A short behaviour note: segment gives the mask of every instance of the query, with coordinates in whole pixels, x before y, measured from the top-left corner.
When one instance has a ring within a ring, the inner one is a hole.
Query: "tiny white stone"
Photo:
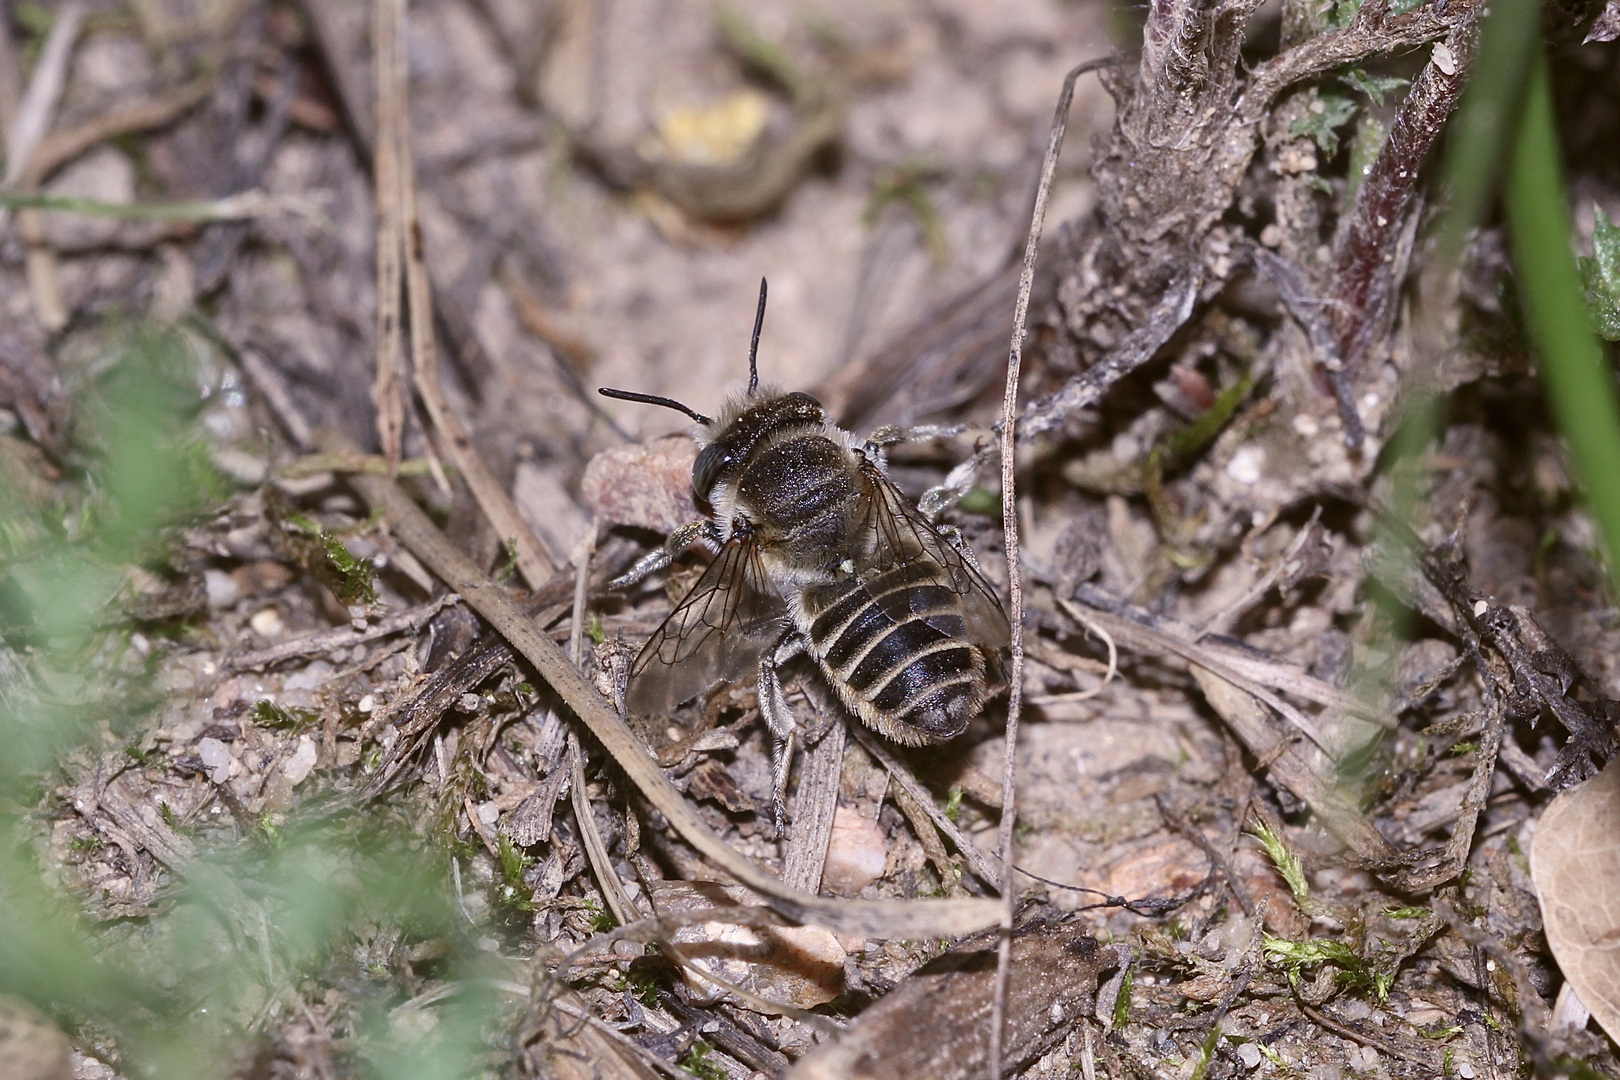
[[[476,808],[479,819],[484,825],[494,825],[499,817],[499,811],[495,802],[491,801],[479,804]]]
[[[296,786],[310,775],[318,761],[318,752],[314,739],[307,734],[300,736],[298,745],[294,753],[283,762],[282,770],[291,785]]]
[[[1256,446],[1245,446],[1236,452],[1226,467],[1227,474],[1233,479],[1243,484],[1253,484],[1261,480],[1264,451]]]
[[[887,850],[883,832],[877,823],[846,807],[836,808],[823,874],[823,889],[834,895],[849,897],[858,895],[861,889],[880,878],[886,866]]]
[[[150,641],[142,634],[138,632],[131,635],[130,643],[133,648],[143,656],[149,655],[151,648]]]
[[[229,748],[223,741],[210,737],[206,737],[198,741],[197,752],[203,764],[209,771],[210,779],[217,784],[223,784],[229,779],[232,756]]]
[[[204,573],[204,581],[207,603],[211,610],[220,610],[232,607],[240,599],[241,591],[234,576],[217,569],[206,569]]]
[[[1299,414],[1292,419],[1292,426],[1296,433],[1305,438],[1311,438],[1317,435],[1320,429],[1316,420],[1309,415]]]
[[[1486,600],[1477,600],[1472,608],[1473,614],[1477,617],[1481,617],[1488,611],[1489,606]]]
[[[1257,1044],[1253,1042],[1244,1042],[1238,1048],[1237,1053],[1244,1066],[1249,1069],[1256,1069],[1262,1061],[1263,1056]]]
[[[276,609],[267,607],[254,614],[249,621],[252,629],[257,633],[266,638],[274,638],[279,637],[283,629],[283,621],[281,615]]]
[[[373,694],[366,694],[361,698],[357,704],[357,711],[363,714],[367,714],[373,711],[375,707],[375,702]]]
[[[1462,1080],[1473,1080],[1476,1075],[1475,1069],[1471,1062],[1465,1061],[1457,1062],[1457,1071]]]

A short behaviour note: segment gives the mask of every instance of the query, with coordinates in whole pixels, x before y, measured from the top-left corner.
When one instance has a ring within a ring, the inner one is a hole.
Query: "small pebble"
[[[250,626],[257,633],[266,638],[271,639],[279,637],[283,630],[283,621],[279,612],[273,608],[265,608],[253,615],[250,620]]]
[[[1232,457],[1225,470],[1232,479],[1244,484],[1254,484],[1261,479],[1265,453],[1259,447],[1247,446],[1242,448]]]
[[[365,714],[371,713],[375,707],[375,702],[374,695],[370,694],[365,694],[359,701],[356,707],[358,712]]]
[[[241,596],[240,586],[233,575],[217,569],[206,569],[204,573],[204,582],[207,602],[209,609],[217,611],[233,607]]]
[[[217,784],[223,784],[229,779],[232,756],[229,747],[221,740],[210,737],[206,737],[198,741],[197,748],[198,754],[205,768],[209,770],[210,779]]]
[[[457,706],[458,710],[470,714],[478,712],[482,705],[482,698],[474,693],[465,693],[458,698]]]
[[[289,676],[284,684],[285,690],[316,690],[324,686],[334,672],[333,665],[324,660],[316,660],[303,669]]]
[[[318,754],[315,742],[309,735],[301,735],[296,750],[283,762],[282,771],[291,785],[296,786],[309,776],[318,761]]]
[[[1263,1056],[1257,1044],[1250,1042],[1241,1043],[1237,1050],[1238,1057],[1247,1069],[1256,1069],[1262,1061]]]
[[[1456,1066],[1458,1075],[1464,1080],[1474,1080],[1476,1073],[1475,1069],[1471,1062],[1465,1061],[1460,1061]]]
[[[852,898],[883,874],[887,859],[887,850],[882,830],[876,821],[863,817],[851,809],[839,806],[836,810],[823,873],[822,886],[829,893]]]

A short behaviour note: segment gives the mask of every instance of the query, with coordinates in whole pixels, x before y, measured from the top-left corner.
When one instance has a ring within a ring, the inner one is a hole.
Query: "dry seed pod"
[[[1540,903],[1548,942],[1561,970],[1587,1008],[1612,1039],[1620,1040],[1620,762],[1618,758],[1593,778],[1558,795],[1541,815],[1530,853],[1531,872]]]

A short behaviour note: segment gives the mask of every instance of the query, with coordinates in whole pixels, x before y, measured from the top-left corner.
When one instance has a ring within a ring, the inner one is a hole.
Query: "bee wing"
[[[875,544],[867,559],[867,567],[878,573],[920,556],[930,558],[943,567],[966,608],[971,639],[992,651],[1006,646],[1009,639],[1008,617],[996,589],[964,553],[943,537],[930,520],[920,512],[882,471],[868,461],[862,468],[871,492],[868,527]]]
[[[700,578],[650,638],[633,663],[630,674],[629,711],[638,714],[664,713],[720,680],[738,678],[757,665],[762,652],[777,640],[785,626],[785,604],[769,585],[760,561],[757,544],[750,538],[736,537],[728,541]]]

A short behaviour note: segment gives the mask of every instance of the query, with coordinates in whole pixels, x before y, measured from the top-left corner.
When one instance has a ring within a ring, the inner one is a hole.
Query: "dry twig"
[[[998,902],[970,899],[904,902],[827,900],[790,889],[736,853],[702,821],[660,770],[642,742],[628,728],[610,704],[582,677],[559,647],[539,631],[506,592],[488,579],[469,559],[454,548],[426,516],[394,483],[380,477],[356,476],[352,483],[370,505],[383,510],[396,537],[514,645],[602,744],[631,781],[693,847],[747,887],[761,894],[776,911],[794,920],[819,924],[838,931],[881,937],[950,936],[968,933],[996,922],[1001,906]]]

